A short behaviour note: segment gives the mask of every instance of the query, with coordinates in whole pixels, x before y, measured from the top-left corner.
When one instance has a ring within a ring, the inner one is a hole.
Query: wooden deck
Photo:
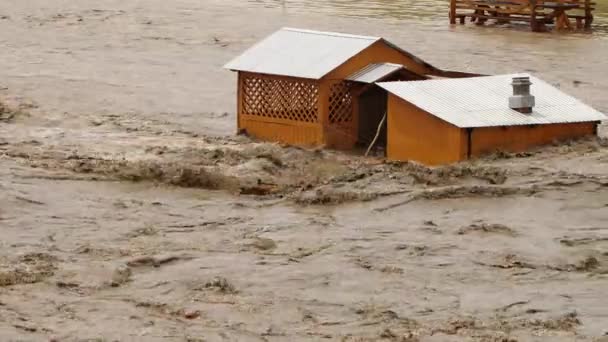
[[[532,31],[544,31],[547,25],[555,25],[556,29],[590,29],[593,21],[592,13],[595,8],[595,3],[590,0],[555,0],[551,1],[539,0],[450,0],[450,24],[458,23],[465,24],[467,18],[479,25],[483,25],[487,20],[495,20],[499,23],[518,22],[528,22]],[[572,20],[575,20],[575,27]]]

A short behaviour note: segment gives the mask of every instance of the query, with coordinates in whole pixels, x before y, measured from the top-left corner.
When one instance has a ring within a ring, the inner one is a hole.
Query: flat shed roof
[[[399,64],[389,63],[373,63],[358,71],[346,78],[347,80],[365,83],[373,83],[378,81],[405,67]]]
[[[399,82],[383,82],[377,83],[384,89],[423,110],[449,123],[462,128],[523,125],[568,123],[602,121],[608,119],[605,115],[544,81],[527,73],[479,77]],[[513,92],[511,84],[513,77],[529,77],[532,83],[531,94],[535,96],[536,104],[531,114],[524,114],[509,108],[508,101]]]

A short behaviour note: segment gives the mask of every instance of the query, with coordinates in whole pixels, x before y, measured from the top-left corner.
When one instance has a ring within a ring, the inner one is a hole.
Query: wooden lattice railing
[[[312,81],[255,74],[253,75],[244,75],[241,81],[242,101],[242,110],[241,114],[246,116],[284,120],[298,122],[314,123],[318,121],[319,88],[317,83]]]
[[[329,107],[329,123],[333,125],[346,125],[350,124],[354,121],[353,98],[351,91],[351,86],[350,82],[339,82],[330,86]]]

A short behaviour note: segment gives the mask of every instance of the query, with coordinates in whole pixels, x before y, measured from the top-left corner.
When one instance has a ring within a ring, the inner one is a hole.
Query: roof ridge
[[[385,65],[398,66],[405,67],[404,65],[396,63],[384,62],[377,62],[375,63],[371,63],[366,66],[367,67],[371,66],[372,65]]]
[[[413,83],[423,82],[427,83],[432,82],[447,82],[445,81],[454,82],[460,81],[464,82],[467,80],[475,79],[479,79],[483,78],[483,79],[503,77],[509,77],[526,76],[533,77],[540,80],[539,78],[530,73],[524,73],[513,73],[494,75],[488,75],[468,77],[454,78],[440,78],[424,80],[399,81],[395,81],[379,82],[380,83],[387,83],[385,84],[394,83],[398,83],[402,82]]]
[[[280,30],[297,32],[310,34],[321,35],[346,38],[361,39],[377,41],[383,39],[382,37],[369,36],[349,34],[337,32],[325,31],[319,31],[315,30],[303,29],[288,27],[284,27]]]

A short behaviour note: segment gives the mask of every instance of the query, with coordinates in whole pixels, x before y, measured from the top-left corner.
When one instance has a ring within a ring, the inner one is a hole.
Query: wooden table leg
[[[539,32],[540,30],[536,17],[536,0],[530,0],[531,19],[530,22],[531,26],[531,30],[534,32]]]
[[[591,24],[593,20],[593,16],[591,12],[591,5],[590,0],[585,0],[585,24],[584,24],[586,29],[590,29],[591,28]]]
[[[450,24],[456,24],[456,0],[451,0],[450,3],[450,10],[449,14]]]
[[[572,26],[569,19],[567,14],[566,11],[562,10],[556,10],[555,16],[556,18],[556,29],[559,30],[572,29]]]
[[[480,9],[476,10],[476,13],[480,15],[485,15],[486,10],[485,9],[486,8],[489,8],[489,6],[482,5],[478,7],[480,8],[484,8],[484,9]],[[485,18],[478,18],[480,17],[476,18],[476,25],[482,25],[488,20]],[[489,10],[488,13],[489,15]]]

